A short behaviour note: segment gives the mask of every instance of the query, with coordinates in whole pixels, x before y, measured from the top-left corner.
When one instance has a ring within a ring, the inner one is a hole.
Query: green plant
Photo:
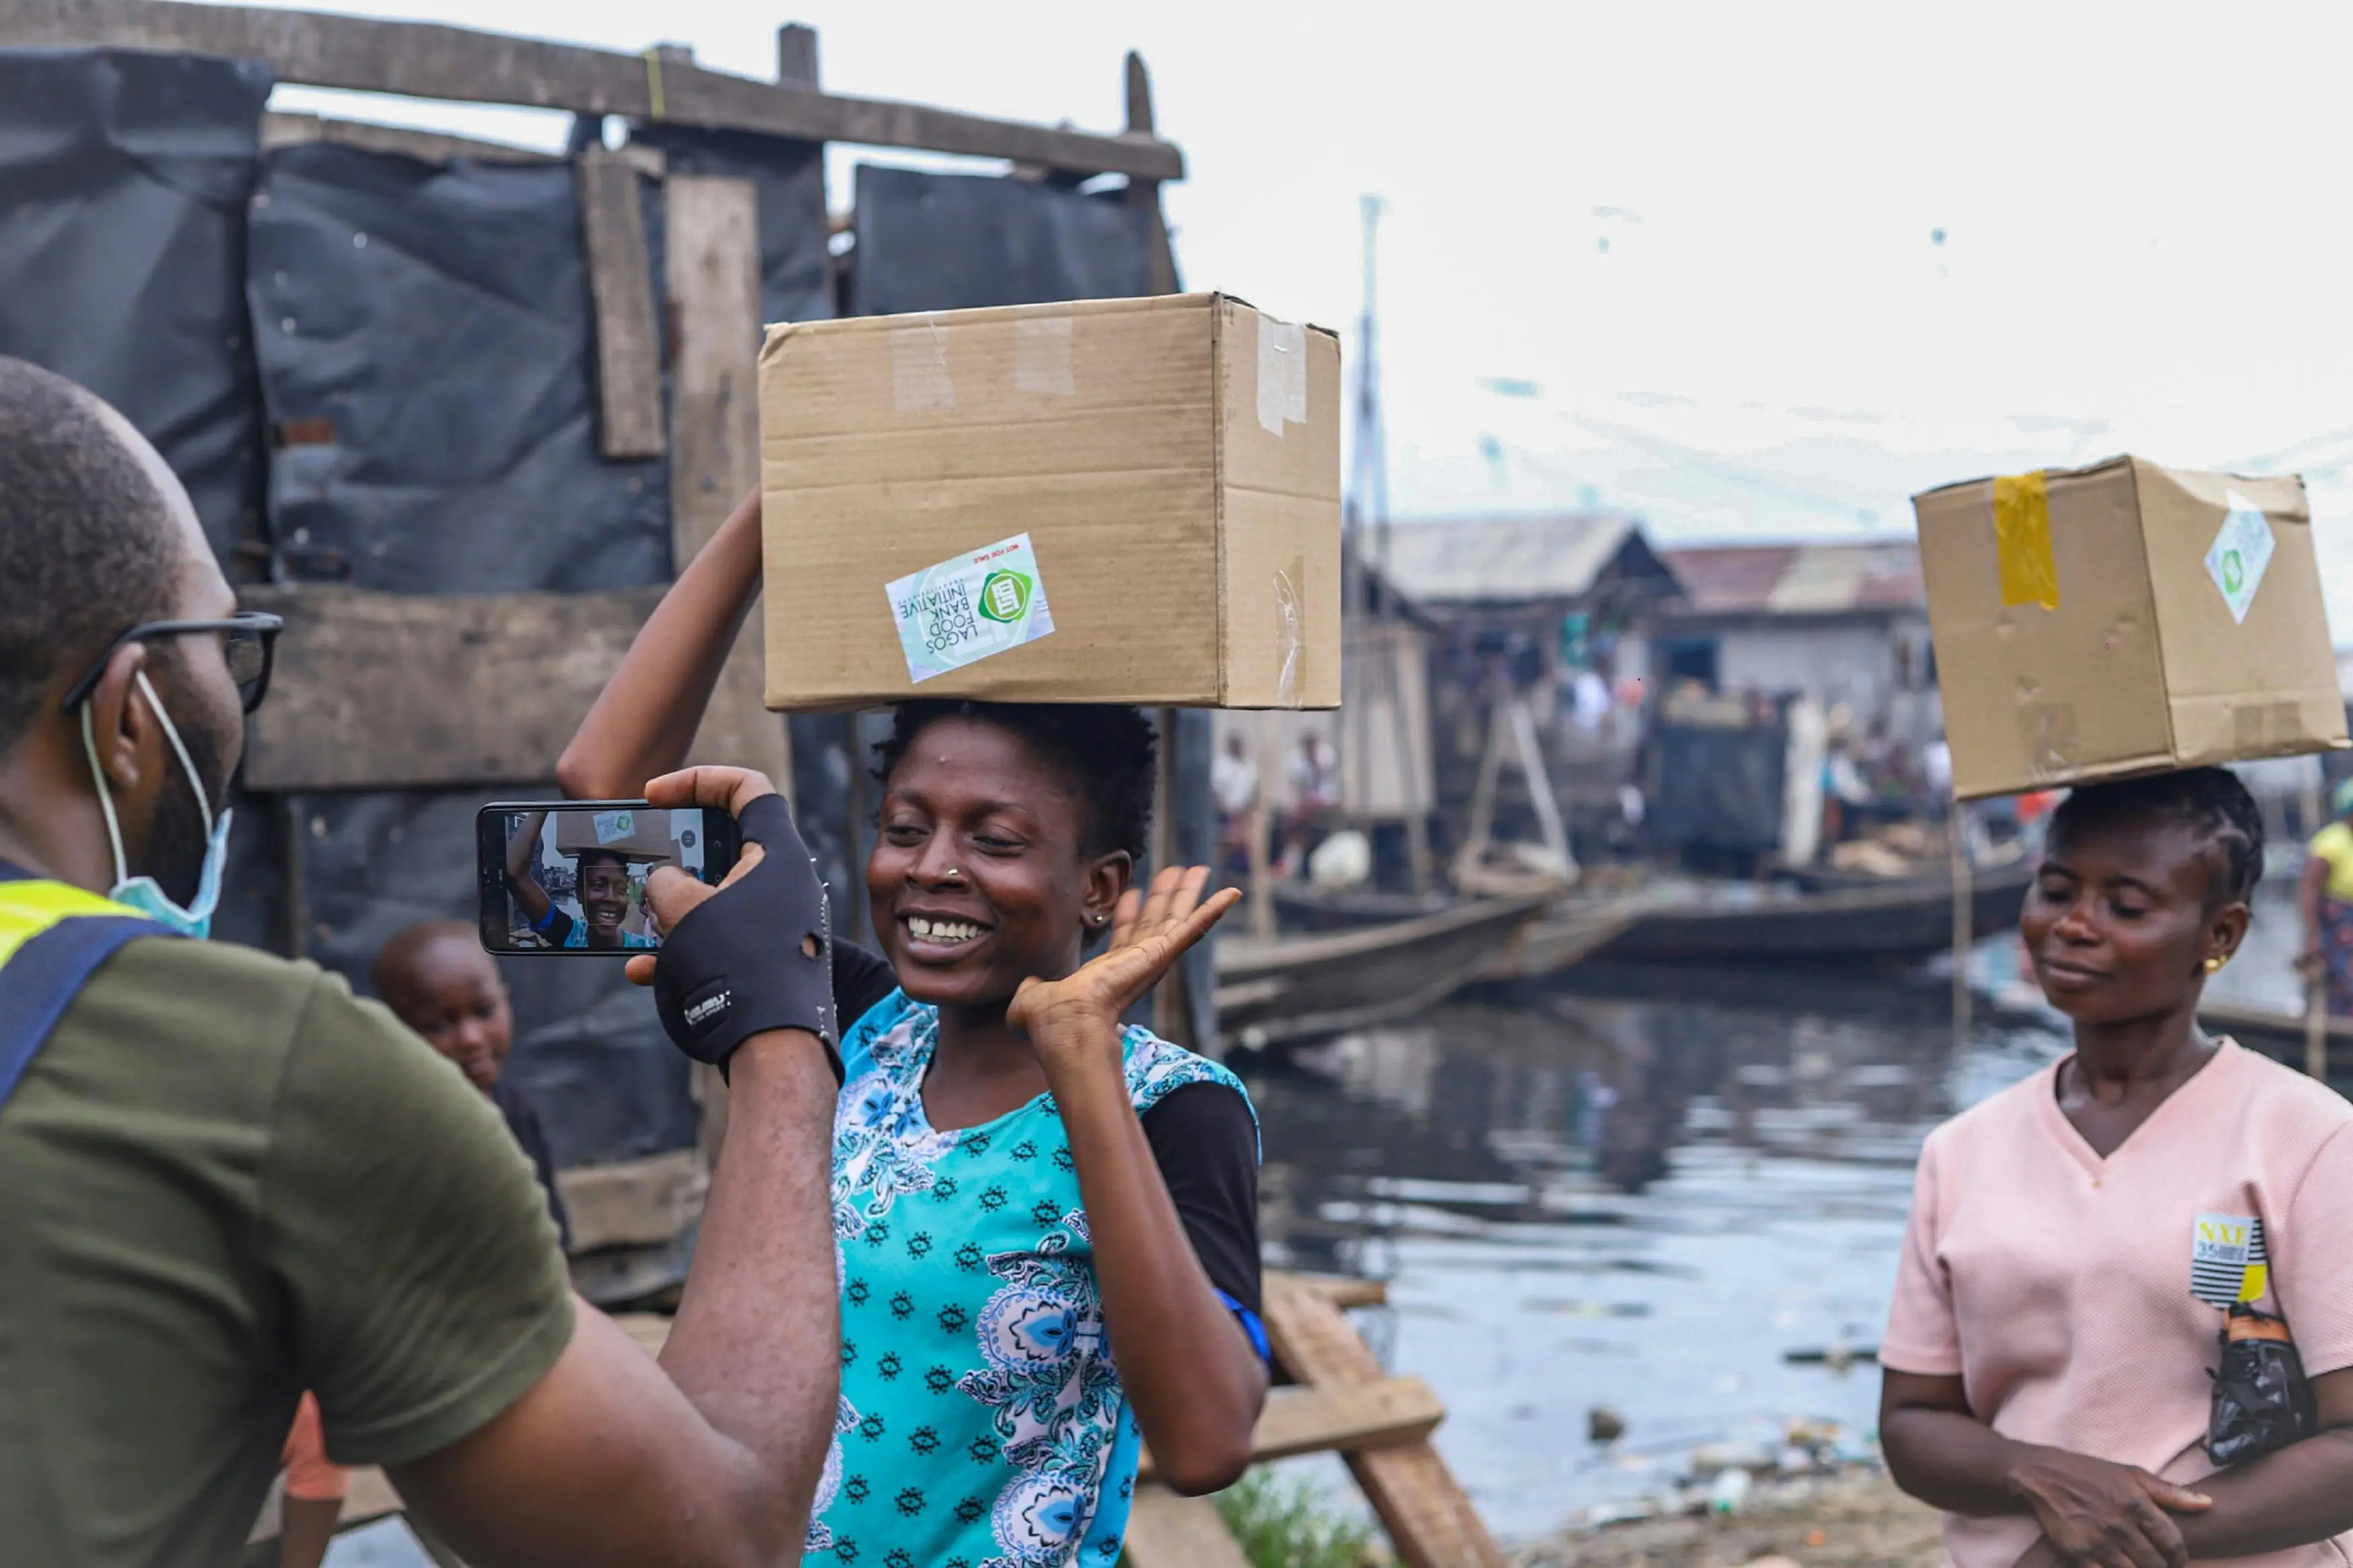
[[[1264,1468],[1250,1470],[1238,1484],[1215,1497],[1216,1506],[1253,1568],[1363,1568],[1374,1561],[1375,1527],[1331,1510],[1314,1484],[1303,1479],[1283,1481]]]

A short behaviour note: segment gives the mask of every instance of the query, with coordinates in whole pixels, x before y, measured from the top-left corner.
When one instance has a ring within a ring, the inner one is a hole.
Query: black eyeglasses
[[[259,707],[266,693],[273,666],[275,638],[283,626],[282,616],[260,612],[241,612],[230,618],[213,620],[166,620],[137,624],[117,635],[81,679],[68,691],[62,705],[69,713],[87,700],[116,651],[127,642],[212,632],[222,637],[227,662],[245,712],[251,713]]]

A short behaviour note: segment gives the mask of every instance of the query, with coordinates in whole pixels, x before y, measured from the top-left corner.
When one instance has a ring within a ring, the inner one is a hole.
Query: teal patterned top
[[[934,1131],[923,1110],[921,1086],[937,1039],[937,1010],[894,991],[846,1033],[833,1152],[832,1205],[841,1289],[842,1381],[835,1438],[820,1483],[807,1545],[810,1558],[881,1568],[1111,1568],[1120,1552],[1142,1444],[1107,1340],[1074,1160],[1052,1096],[1041,1095],[997,1120],[952,1132]],[[1247,1093],[1227,1068],[1131,1026],[1123,1037],[1127,1089],[1139,1115],[1175,1089],[1208,1080]]]

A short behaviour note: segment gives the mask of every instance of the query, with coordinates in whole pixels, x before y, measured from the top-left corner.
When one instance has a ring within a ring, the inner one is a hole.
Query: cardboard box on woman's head
[[[1340,702],[1340,345],[1329,331],[1277,321],[1235,298],[1200,294],[848,319],[772,327],[760,362],[767,698],[771,709],[808,710],[882,704],[912,697],[1247,708],[1334,708]]]
[[[2330,750],[2348,742],[2303,480],[2174,470],[2126,456],[2084,468],[1974,480],[1914,497],[1956,797],[1968,799],[2176,768]]]

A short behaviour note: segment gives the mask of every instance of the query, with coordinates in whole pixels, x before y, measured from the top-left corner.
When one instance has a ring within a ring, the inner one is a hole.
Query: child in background
[[[498,1107],[537,1173],[565,1247],[569,1248],[572,1235],[537,1110],[520,1086],[503,1078],[501,1069],[513,1044],[510,996],[491,957],[480,948],[474,928],[461,921],[433,921],[410,926],[396,935],[379,952],[371,972],[377,992],[396,1016],[462,1071]]]

